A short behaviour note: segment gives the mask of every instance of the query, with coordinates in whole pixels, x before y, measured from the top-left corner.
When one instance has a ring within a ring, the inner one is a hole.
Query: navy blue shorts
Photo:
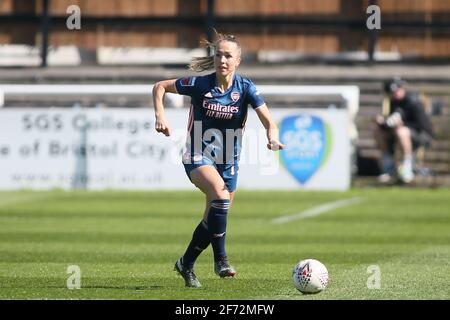
[[[233,164],[219,164],[213,163],[215,162],[210,159],[202,156],[200,160],[194,161],[190,163],[183,163],[186,173],[188,177],[192,182],[190,175],[191,171],[197,168],[206,165],[214,166],[224,181],[228,191],[233,193],[237,187],[237,182],[239,166],[237,161]]]

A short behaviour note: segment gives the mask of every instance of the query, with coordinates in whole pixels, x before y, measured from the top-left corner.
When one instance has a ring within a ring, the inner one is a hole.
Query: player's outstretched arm
[[[175,84],[176,79],[172,79],[170,80],[166,80],[158,82],[154,85],[152,93],[153,100],[153,104],[155,111],[155,130],[164,134],[167,136],[170,136],[171,131],[169,123],[165,116],[163,100],[164,96],[166,92],[173,93],[178,93],[176,89]]]
[[[274,151],[285,149],[285,145],[279,141],[279,131],[274,121],[273,121],[268,108],[266,104],[262,105],[255,110],[261,122],[266,130],[268,142],[267,144],[267,148]]]

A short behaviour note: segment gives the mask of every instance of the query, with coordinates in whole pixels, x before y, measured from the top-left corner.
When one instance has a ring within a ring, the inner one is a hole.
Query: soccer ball
[[[328,283],[328,272],[325,266],[320,261],[313,259],[306,259],[297,263],[293,270],[292,279],[293,279],[293,283],[296,289],[303,293],[317,293],[325,289]]]

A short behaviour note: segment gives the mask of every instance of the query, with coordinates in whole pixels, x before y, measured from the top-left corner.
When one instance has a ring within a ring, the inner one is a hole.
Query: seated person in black
[[[417,95],[406,91],[405,86],[405,82],[397,78],[384,83],[384,92],[389,95],[389,110],[387,110],[385,115],[377,115],[375,121],[377,125],[375,131],[375,138],[377,145],[382,152],[381,163],[381,174],[378,180],[383,183],[390,182],[397,173],[400,180],[406,183],[412,182],[414,178],[414,163],[413,152],[420,146],[426,146],[430,144],[433,134],[431,122],[425,111],[422,103]],[[397,165],[394,159],[394,151],[397,142],[399,146],[402,156],[401,162]]]

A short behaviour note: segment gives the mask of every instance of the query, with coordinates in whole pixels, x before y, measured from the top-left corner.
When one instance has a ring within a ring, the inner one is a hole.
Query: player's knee
[[[230,194],[227,189],[218,188],[214,190],[213,189],[213,194],[210,196],[211,200],[230,200]]]

